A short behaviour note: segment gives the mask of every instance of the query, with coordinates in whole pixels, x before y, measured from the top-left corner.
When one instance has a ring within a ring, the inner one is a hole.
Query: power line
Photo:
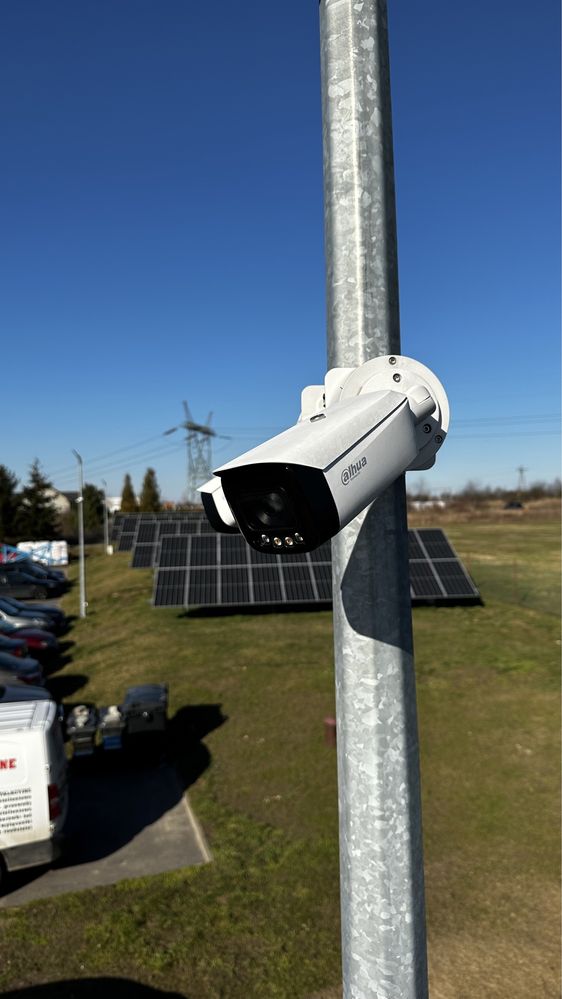
[[[453,419],[455,425],[471,426],[491,424],[504,425],[523,423],[532,423],[556,420],[560,420],[560,414],[545,414],[543,415],[523,415],[503,417],[483,417],[479,418]]]
[[[100,470],[95,470],[93,474],[89,468],[87,474],[89,478],[98,478],[112,472],[120,471],[126,468],[128,469],[137,465],[145,463],[154,458],[167,457],[183,449],[183,442],[167,448],[153,452],[148,452],[142,455],[134,457],[126,462],[121,461],[116,463],[105,466]],[[67,482],[71,481],[70,476],[65,476],[57,480],[57,486],[59,487]]]
[[[522,431],[515,433],[496,433],[477,435],[457,435],[456,430],[490,426],[505,426],[521,424],[533,424],[560,419],[560,414],[521,414],[516,416],[494,417],[486,416],[477,418],[453,419],[449,436],[454,435],[454,440],[481,439],[515,436],[546,436],[555,435],[559,431],[545,430]],[[105,465],[106,459],[138,449],[151,442],[162,439],[164,435],[160,433],[135,442],[95,455],[91,458],[84,458],[91,476],[97,476],[115,469],[125,462]],[[229,427],[221,426],[219,431],[235,434],[233,441],[257,441],[280,432],[286,427],[274,426],[233,426]],[[74,479],[74,466],[68,464],[45,472],[49,479]],[[132,455],[126,459],[126,464],[130,465],[137,464],[147,457],[155,456],[159,453],[157,448],[148,454]]]
[[[153,441],[162,439],[165,436],[162,434],[157,434],[137,442],[93,457],[88,459],[88,464],[90,465],[97,464],[110,457],[131,450],[133,450],[146,444]],[[70,466],[67,465],[53,472],[49,472],[49,475],[56,475],[69,470]]]
[[[449,438],[454,439],[455,442],[465,440],[482,440],[496,438],[512,438],[531,437],[560,436],[560,432],[556,430],[532,431],[526,431],[506,433],[499,432],[497,433],[475,434],[465,434],[457,435],[454,430],[448,433]]]

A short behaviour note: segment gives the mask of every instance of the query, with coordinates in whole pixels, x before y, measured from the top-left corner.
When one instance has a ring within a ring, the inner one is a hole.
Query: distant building
[[[79,495],[78,491],[60,491],[54,488],[45,489],[45,494],[52,502],[57,512],[61,517],[71,512],[74,508]]]
[[[106,502],[108,511],[110,514],[114,514],[120,511],[121,507],[121,496],[114,497],[106,496]]]
[[[60,491],[54,488],[46,490],[46,494],[52,502],[56,509],[59,516],[64,516],[74,509],[79,495],[78,491]],[[119,511],[121,507],[121,496],[113,497],[107,496],[106,501],[109,514],[113,514]]]
[[[411,509],[418,511],[434,509],[446,509],[446,502],[441,499],[431,499],[429,500],[410,500],[409,505]]]

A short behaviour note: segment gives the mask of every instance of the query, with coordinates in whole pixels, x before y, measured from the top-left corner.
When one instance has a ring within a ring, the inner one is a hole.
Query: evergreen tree
[[[9,543],[15,541],[16,531],[16,520],[19,499],[16,495],[16,489],[18,481],[15,475],[8,469],[4,465],[0,465],[0,542]]]
[[[59,530],[59,516],[49,492],[53,488],[51,483],[46,479],[41,470],[39,460],[35,459],[31,467],[28,485],[22,491],[16,521],[16,534],[20,540],[50,540],[58,536]]]
[[[160,491],[157,482],[155,470],[149,467],[145,474],[142,487],[139,504],[139,510],[142,512],[159,512],[161,508]]]
[[[93,484],[86,483],[83,488],[84,520],[84,528],[86,532],[94,532],[98,529],[103,526],[103,518],[104,496],[103,491],[99,489]]]
[[[125,476],[121,499],[121,512],[126,513],[137,512],[138,508],[137,502],[130,475],[127,473]]]

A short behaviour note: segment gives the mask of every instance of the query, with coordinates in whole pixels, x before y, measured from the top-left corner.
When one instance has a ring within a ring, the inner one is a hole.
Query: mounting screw
[[[430,424],[426,424],[423,426],[423,430],[426,434],[431,432],[431,428],[432,429]]]
[[[401,380],[401,376],[398,372],[393,375],[393,380],[396,382],[400,382]]]
[[[443,442],[443,438],[442,435],[438,434],[436,434],[434,439],[436,444],[440,444]]]
[[[388,360],[389,360],[389,364],[394,365],[396,364],[396,357],[392,356],[390,356]]]

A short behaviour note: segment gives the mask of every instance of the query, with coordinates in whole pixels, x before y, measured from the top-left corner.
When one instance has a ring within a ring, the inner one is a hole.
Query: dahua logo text
[[[352,462],[347,468],[342,471],[341,476],[342,485],[347,485],[354,477],[360,473],[363,468],[367,465],[367,458],[364,457],[356,462]]]

